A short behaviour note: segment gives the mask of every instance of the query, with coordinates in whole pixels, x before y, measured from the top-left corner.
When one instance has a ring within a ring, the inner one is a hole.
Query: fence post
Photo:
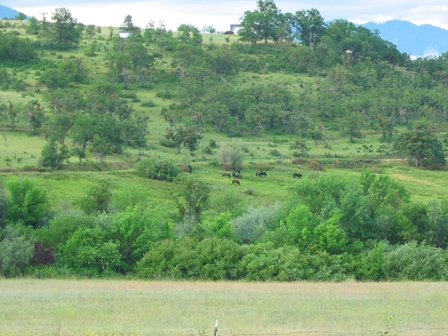
[[[218,321],[217,319],[215,323],[214,336],[218,335],[217,334],[218,326]]]

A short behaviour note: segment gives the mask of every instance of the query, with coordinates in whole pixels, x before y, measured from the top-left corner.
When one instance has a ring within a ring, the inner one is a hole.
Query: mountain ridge
[[[432,56],[437,56],[448,51],[448,30],[428,24],[418,25],[412,23],[408,21],[398,20],[392,20],[382,23],[369,22],[359,25],[372,30],[378,30],[380,37],[395,44],[400,51],[406,53],[411,56],[417,57]]]

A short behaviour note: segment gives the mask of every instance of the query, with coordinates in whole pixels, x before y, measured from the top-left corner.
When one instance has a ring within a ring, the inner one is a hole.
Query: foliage
[[[7,180],[5,184],[7,192],[7,210],[5,215],[7,223],[19,223],[36,228],[42,226],[48,221],[50,213],[50,206],[46,190],[42,187],[27,178],[20,179],[16,177]]]
[[[36,50],[31,40],[27,38],[21,38],[17,36],[11,32],[0,31],[0,60],[3,62],[9,62],[15,64],[19,64],[28,63],[33,60],[37,59],[37,55]]]
[[[96,185],[91,187],[87,193],[88,194],[79,201],[81,209],[87,214],[96,214],[110,211],[111,189],[110,184],[106,181],[102,181]]]
[[[177,209],[177,217],[179,223],[183,221],[191,222],[194,225],[201,222],[203,211],[207,209],[209,205],[210,191],[210,186],[202,181],[201,181],[196,178],[189,175],[180,175],[175,181],[177,189],[176,193],[171,195],[176,203]],[[200,235],[200,232],[195,232]]]
[[[238,279],[237,268],[238,263],[242,255],[242,251],[240,246],[232,240],[214,238],[209,238],[199,241],[193,238],[188,237],[177,241],[171,240],[167,240],[156,243],[137,265],[137,274],[142,277],[152,279],[181,279],[202,280],[206,279],[213,280],[223,280],[225,279],[234,280]]]
[[[239,141],[233,140],[230,142],[225,142],[220,146],[219,155],[221,162],[222,167],[229,167],[233,169],[242,169],[244,161],[245,155],[243,148],[243,144]]]
[[[135,164],[134,168],[137,173],[142,176],[152,179],[166,181],[173,181],[181,173],[182,169],[178,167],[170,160],[163,158],[146,158],[141,160]]]
[[[20,274],[26,266],[30,264],[34,251],[35,238],[31,234],[27,233],[27,229],[18,225],[9,225],[4,228],[3,232],[0,230],[0,275],[7,276],[16,276]]]
[[[96,226],[92,228],[80,227],[73,233],[63,246],[61,250],[62,254],[62,261],[67,263],[71,267],[80,272],[90,272],[94,274],[106,271],[117,271],[121,262],[121,256],[119,250],[119,244],[111,239],[107,238],[107,232],[100,226]]]
[[[233,226],[236,234],[242,244],[248,244],[256,242],[267,230],[273,227],[273,219],[277,210],[276,208],[259,207],[255,208],[250,208],[243,214],[233,219]]]
[[[61,50],[65,50],[77,47],[84,27],[84,25],[78,23],[77,19],[72,17],[72,16],[68,8],[56,8],[51,17],[52,21],[50,24],[44,19],[42,23],[42,28],[41,33],[44,40],[44,44],[50,48]]]
[[[95,218],[93,215],[89,215],[79,210],[68,209],[65,211],[56,213],[54,217],[50,220],[48,225],[36,231],[36,235],[39,241],[46,243],[55,248],[59,253],[63,246],[73,233],[79,228],[93,228],[95,225]]]
[[[173,234],[167,222],[159,212],[153,209],[147,208],[143,210],[138,207],[128,207],[128,208],[113,215],[113,222],[111,232],[112,236],[119,242],[119,249],[121,256],[123,270],[128,271],[134,267],[137,261],[141,259],[145,253],[152,249],[152,245],[157,241],[172,238]]]
[[[401,153],[407,155],[412,163],[417,167],[440,167],[444,166],[446,162],[442,144],[433,134],[428,124],[417,124],[412,131],[405,132],[395,137],[394,142],[394,147]]]
[[[40,160],[41,165],[45,167],[60,168],[63,162],[70,158],[70,154],[68,148],[64,143],[58,146],[55,140],[51,139],[49,143],[44,146],[41,153],[42,154],[41,161]]]
[[[56,263],[45,268],[30,267],[36,276],[96,275],[116,272],[133,276],[138,268],[143,277],[182,279],[238,279],[264,281],[334,281],[354,278],[368,281],[416,279],[441,280],[447,278],[443,262],[448,242],[447,199],[421,202],[385,172],[394,167],[398,154],[408,157],[419,167],[443,169],[445,163],[442,143],[446,145],[447,55],[411,60],[375,32],[341,19],[327,24],[316,9],[283,14],[273,1],[257,1],[257,10],[244,12],[240,40],[225,44],[217,34],[207,44],[196,27],[183,23],[175,33],[150,22],[144,31],[133,24],[131,15],[126,16],[121,28],[131,31],[129,39],[119,39],[112,26],[108,40],[91,24],[84,29],[66,9],[56,9],[50,21],[31,18],[14,31],[8,21],[0,35],[0,85],[6,97],[0,104],[0,116],[3,127],[5,173],[27,171],[34,171],[40,153],[30,146],[21,153],[12,141],[25,134],[27,143],[47,141],[40,161],[46,166],[62,168],[66,171],[45,173],[45,184],[52,187],[56,180],[69,180],[66,188],[62,181],[52,191],[52,202],[59,202],[58,195],[69,193],[75,200],[80,189],[87,195],[79,202],[50,209],[48,198],[31,187],[13,186],[0,191],[0,227],[24,222],[26,230],[18,230],[14,238],[2,240],[9,256],[17,253],[21,265],[8,267],[7,275],[21,274],[29,263],[27,248],[35,241],[32,264]],[[74,170],[99,169],[111,184],[99,184],[89,189],[81,182],[96,176],[96,172],[81,173],[79,187],[68,190]],[[220,178],[219,166],[226,171],[244,168],[242,184],[248,189],[230,188],[229,180]],[[365,164],[377,173],[353,170],[350,174],[340,174],[342,167],[358,168]],[[277,207],[272,205],[288,186],[291,199]],[[254,169],[270,170],[268,179],[254,178]],[[171,204],[160,203],[166,188],[172,191]],[[203,138],[219,146],[209,146],[196,154]],[[291,179],[292,172],[299,168],[305,174],[303,179]],[[181,167],[194,164],[193,174],[181,174]],[[158,152],[157,139],[165,157],[145,153],[146,149]],[[433,179],[437,172],[423,172],[420,181]],[[67,162],[68,152],[79,158],[79,165]],[[112,183],[125,177],[126,185],[112,189]],[[159,181],[145,181],[149,189],[137,183],[142,176]],[[431,197],[432,185],[427,183],[425,200]],[[137,176],[128,170],[130,163],[135,162]],[[149,122],[154,122],[154,134],[149,134]],[[288,147],[296,158],[289,163]],[[409,182],[413,189],[420,183],[416,180]],[[83,53],[97,58],[80,59]],[[34,178],[43,179],[43,175],[32,173]],[[92,154],[99,163],[90,162]],[[389,142],[394,139],[394,153]],[[161,108],[161,116],[153,107]]]

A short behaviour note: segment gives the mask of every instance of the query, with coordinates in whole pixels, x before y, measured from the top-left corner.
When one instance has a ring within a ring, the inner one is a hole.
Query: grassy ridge
[[[445,335],[448,329],[445,308],[448,297],[448,285],[444,283],[350,283],[228,283],[119,281],[31,280],[1,280],[0,331],[1,335],[169,335],[211,335],[216,320],[218,320],[218,334],[250,334],[254,335],[279,334],[308,334],[315,335],[334,334],[375,335],[388,333],[402,335]]]

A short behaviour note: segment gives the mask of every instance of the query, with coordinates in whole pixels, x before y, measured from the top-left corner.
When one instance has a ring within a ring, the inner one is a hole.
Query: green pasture
[[[217,335],[328,335],[446,335],[448,331],[446,316],[448,293],[447,283],[292,283],[178,282],[150,282],[126,280],[31,280],[27,279],[13,280],[0,279],[0,334],[13,336],[30,335],[213,335],[216,321],[218,325]]]
[[[288,194],[288,187],[301,181],[292,178],[292,173],[299,172],[307,178],[323,174],[358,177],[363,168],[345,169],[339,167],[341,161],[349,159],[353,160],[373,157],[374,163],[365,166],[378,174],[387,174],[407,187],[413,198],[426,202],[435,199],[445,198],[448,185],[448,175],[445,171],[420,169],[410,166],[400,159],[377,159],[375,153],[369,153],[370,145],[362,146],[361,142],[352,144],[342,140],[335,141],[331,150],[315,146],[309,140],[310,156],[303,164],[295,164],[290,146],[294,140],[294,136],[247,137],[239,140],[247,151],[242,172],[243,178],[240,186],[232,185],[232,180],[221,176],[225,172],[219,163],[219,155],[220,145],[233,140],[222,135],[210,132],[205,135],[197,151],[192,155],[183,153],[179,154],[176,149],[163,147],[158,142],[159,135],[155,135],[152,131],[149,142],[152,149],[143,150],[148,157],[166,156],[180,165],[192,164],[193,168],[193,175],[199,179],[209,183],[212,188],[212,195],[219,195],[231,190],[235,191],[249,204],[270,205],[287,200]],[[124,185],[139,184],[147,187],[149,202],[171,208],[173,203],[170,193],[174,191],[174,183],[150,180],[137,176],[132,168],[138,159],[138,150],[128,148],[124,154],[107,157],[104,164],[97,163],[90,152],[86,161],[80,164],[75,156],[60,171],[46,172],[30,171],[30,166],[34,171],[38,166],[41,151],[46,142],[43,137],[23,132],[7,130],[0,139],[0,169],[4,174],[4,179],[12,175],[29,176],[47,189],[55,205],[68,202],[72,203],[86,194],[89,188],[103,181],[109,182],[112,188],[119,188]],[[313,170],[307,163],[314,158],[323,161],[322,170]],[[217,145],[210,154],[202,152],[209,144],[210,140],[214,140]],[[255,173],[261,169],[267,171],[268,176],[264,178],[256,177]],[[163,133],[163,123],[155,122],[158,126],[157,133]],[[272,150],[278,151],[281,156],[274,156],[270,154]],[[344,152],[357,153],[352,156]]]

